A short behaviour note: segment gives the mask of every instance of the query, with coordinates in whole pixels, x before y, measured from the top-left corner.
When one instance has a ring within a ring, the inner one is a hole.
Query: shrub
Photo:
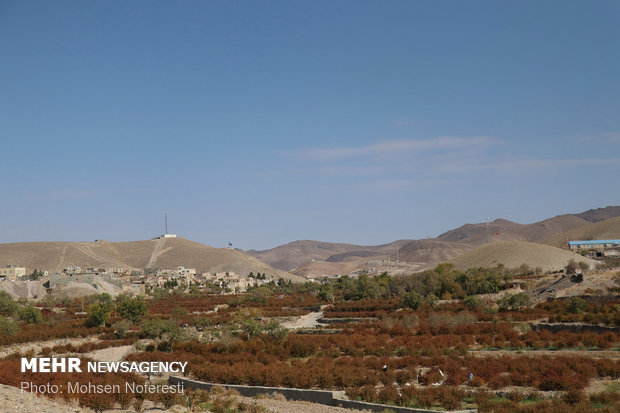
[[[40,310],[34,307],[30,306],[21,306],[17,308],[16,313],[17,317],[20,321],[25,322],[29,324],[37,324],[42,322],[43,320],[42,314]]]
[[[414,310],[417,310],[423,302],[423,298],[421,294],[416,291],[408,291],[403,298],[403,305],[404,305]]]
[[[15,335],[16,331],[17,333],[18,328],[15,322],[14,323],[11,319],[1,316],[0,317],[0,335],[10,336]]]
[[[0,314],[8,314],[6,315],[12,314],[15,310],[17,306],[17,305],[13,300],[11,296],[11,295],[4,291],[0,291]]]
[[[120,315],[124,318],[134,323],[135,324],[139,323],[142,318],[147,312],[147,305],[143,298],[139,298],[126,298],[121,300],[119,304],[117,304],[117,310]]]
[[[101,326],[105,325],[108,318],[112,309],[110,305],[102,303],[96,303],[90,305],[87,310],[86,321],[86,325],[92,327]]]
[[[468,309],[471,310],[475,310],[482,306],[482,302],[478,297],[474,296],[467,296],[463,301],[464,306]]]

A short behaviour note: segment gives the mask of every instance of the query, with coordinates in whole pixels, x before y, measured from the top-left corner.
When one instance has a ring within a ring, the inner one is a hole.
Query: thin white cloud
[[[492,162],[465,160],[458,162],[446,162],[436,165],[434,169],[437,172],[451,174],[489,170],[508,172],[514,172],[529,171],[544,168],[572,167],[579,166],[590,166],[616,164],[620,164],[620,158],[578,158],[576,159],[539,159],[517,160],[502,162]]]
[[[400,158],[423,152],[446,151],[451,151],[475,148],[484,148],[498,144],[502,142],[490,136],[463,137],[443,136],[431,139],[405,139],[384,141],[365,146],[351,147],[320,148],[284,153],[290,157],[299,160],[311,162],[324,162],[350,160],[358,158],[367,158],[381,160]]]
[[[611,144],[616,144],[620,143],[620,131],[616,131],[614,132],[610,132],[604,133],[597,135],[586,136],[579,139],[580,141],[596,143]]]

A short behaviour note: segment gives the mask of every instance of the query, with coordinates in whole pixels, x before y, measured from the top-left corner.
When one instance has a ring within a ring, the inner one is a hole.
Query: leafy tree
[[[108,304],[100,303],[95,303],[88,306],[86,317],[86,324],[93,327],[106,325],[105,324],[112,310],[112,306]]]
[[[173,344],[183,338],[183,331],[175,322],[168,320],[155,319],[151,320],[145,320],[142,324],[142,335],[149,338],[158,338],[164,340],[164,345],[162,348],[170,352],[173,350]]]
[[[242,309],[235,314],[234,319],[234,323],[238,329],[244,333],[248,339],[255,337],[259,335],[263,332],[263,325],[260,321],[261,314],[259,309]]]
[[[13,335],[17,332],[18,328],[18,327],[15,322],[8,318],[3,316],[0,316],[0,335],[9,336]]]
[[[582,299],[578,297],[571,297],[568,302],[568,307],[567,311],[570,313],[577,314],[583,314],[585,311],[587,307],[587,302]]]
[[[112,296],[110,294],[106,293],[101,293],[103,294],[95,294],[84,297],[84,300],[86,304],[90,305],[96,303],[100,303],[112,306],[113,302]]]
[[[333,303],[335,299],[334,300],[334,295],[333,286],[330,284],[322,284],[320,288],[318,295],[318,298],[324,301]]]
[[[467,296],[463,301],[465,307],[470,310],[474,310],[482,306],[482,302],[478,297],[472,296]]]
[[[122,320],[113,324],[112,327],[115,330],[114,333],[117,338],[121,339],[125,337],[128,330],[131,328],[132,324],[130,321],[126,320]]]
[[[171,279],[173,280],[168,280],[164,282],[163,287],[165,289],[171,289],[179,286],[177,279]]]
[[[532,301],[526,293],[518,293],[512,295],[508,294],[499,299],[497,302],[501,310],[505,311],[508,310],[519,310],[526,307],[530,307],[532,305]]]
[[[37,281],[35,280],[39,280],[44,275],[43,271],[41,271],[35,268],[32,273],[27,276],[27,279]]]
[[[17,306],[17,305],[11,296],[11,295],[4,291],[0,291],[0,313],[3,314],[12,314],[15,310]]]
[[[274,339],[278,342],[283,342],[286,338],[288,334],[288,330],[280,325],[280,323],[276,320],[272,319],[266,323],[264,327],[264,332]]]
[[[146,315],[148,310],[146,302],[141,298],[125,298],[120,301],[117,305],[117,310],[120,315],[124,318],[134,323],[134,324],[138,324],[144,315]]]
[[[404,296],[403,301],[403,305],[404,305],[414,310],[416,310],[422,305],[423,301],[423,296],[419,293],[416,291],[411,291],[407,292]]]
[[[21,321],[30,324],[37,324],[42,322],[43,320],[42,314],[40,310],[32,306],[21,306],[17,308],[16,313],[17,318]]]

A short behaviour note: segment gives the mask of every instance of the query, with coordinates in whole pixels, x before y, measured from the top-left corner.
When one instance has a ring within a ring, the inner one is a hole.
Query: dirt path
[[[365,411],[354,409],[349,409],[307,402],[297,401],[288,401],[283,398],[252,398],[240,396],[234,396],[238,401],[250,405],[259,405],[265,408],[268,412],[283,413],[297,412],[302,413],[350,413],[369,412]]]
[[[494,357],[511,356],[515,357],[522,356],[526,357],[547,356],[559,356],[582,357],[589,357],[599,359],[620,359],[620,351],[606,350],[571,350],[567,349],[565,350],[469,350],[469,354],[470,354],[476,357]]]
[[[165,243],[166,239],[165,238],[161,238],[159,239],[158,239],[156,244],[152,252],[148,262],[146,266],[146,268],[152,268],[160,254],[160,251]]]
[[[322,317],[324,313],[324,309],[330,305],[321,305],[321,311],[315,312],[310,313],[299,317],[293,321],[282,322],[282,326],[288,329],[313,328],[322,325],[317,321]]]
[[[56,339],[38,342],[23,343],[4,346],[0,347],[0,359],[14,353],[19,353],[23,354],[32,350],[37,354],[44,348],[47,347],[51,348],[58,345],[67,345],[71,344],[77,346],[88,342],[99,341],[98,337],[92,337],[79,338],[68,338]]]
[[[128,345],[126,346],[114,347],[96,350],[86,354],[86,356],[90,357],[98,361],[106,361],[111,362],[116,361],[120,361],[129,354],[133,352],[134,348],[133,345]]]
[[[62,264],[64,260],[66,254],[67,248],[66,244],[63,248],[61,255],[60,255],[58,263],[54,272],[56,273],[60,272],[62,268]]]

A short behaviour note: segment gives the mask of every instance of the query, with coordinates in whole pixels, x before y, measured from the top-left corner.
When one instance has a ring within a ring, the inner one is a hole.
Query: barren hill
[[[440,241],[435,239],[424,239],[410,242],[401,248],[398,253],[392,254],[390,257],[391,260],[398,260],[408,262],[424,263],[428,265],[432,265],[447,261],[462,254],[474,247],[465,243]]]
[[[580,255],[551,246],[520,241],[508,241],[506,242],[496,242],[483,245],[475,248],[452,260],[456,267],[460,269],[464,269],[478,267],[493,267],[498,264],[502,264],[508,268],[514,268],[518,267],[522,264],[526,264],[532,268],[540,268],[547,271],[553,271],[561,269],[572,259],[578,262],[583,261],[593,267],[598,262],[585,258]]]
[[[564,246],[569,236],[566,232],[591,225],[595,222],[601,224],[589,232],[600,238],[605,234],[615,234],[604,223],[606,219],[620,216],[620,206],[611,206],[603,208],[593,209],[577,214],[566,214],[529,224],[521,224],[504,219],[500,219],[487,223],[466,224],[460,227],[446,232],[433,239],[413,240],[401,240],[378,246],[365,246],[337,243],[331,243],[308,240],[292,242],[269,250],[260,251],[252,250],[247,252],[276,268],[291,271],[301,275],[341,274],[347,270],[356,271],[368,266],[377,267],[372,262],[381,261],[415,264],[417,268],[422,269],[456,257],[474,247],[488,243],[513,241],[542,242],[556,246]],[[562,234],[560,242],[553,237],[557,234]],[[571,240],[578,236],[570,233]],[[620,237],[619,232],[614,237]]]
[[[126,268],[132,270],[147,268],[175,269],[179,266],[194,268],[201,272],[230,271],[245,275],[252,271],[296,281],[302,281],[297,276],[271,267],[263,262],[241,251],[224,248],[215,248],[182,238],[164,238],[160,239],[128,242],[39,242],[0,244],[0,263],[13,263],[25,266],[28,273],[35,268],[48,271],[52,273],[60,271],[68,266],[77,265],[83,268],[94,267],[103,267]]]
[[[351,257],[368,257],[388,255],[412,240],[401,240],[386,244],[375,246],[366,246],[338,243],[334,243],[306,240],[301,241],[296,241],[267,250],[260,251],[252,250],[247,251],[247,253],[262,260],[275,268],[290,271],[315,259],[320,261],[339,262]]]
[[[574,215],[593,223],[606,220],[612,218],[620,216],[620,206],[609,206],[603,208],[591,209],[579,214]]]
[[[486,223],[479,223],[475,224],[467,224],[439,235],[436,239],[440,241],[451,242],[457,242],[475,245],[486,243],[487,239],[487,227]],[[524,225],[503,219],[498,219],[488,223],[488,234],[489,240],[500,240],[522,239],[521,235],[517,232]]]
[[[568,241],[573,240],[584,240],[607,239],[620,239],[620,217],[616,217],[578,227],[569,231],[563,232],[541,240],[542,243],[563,248],[568,248]]]
[[[577,214],[566,214],[529,224],[521,224],[502,219],[498,219],[488,224],[489,241],[498,241],[519,240],[531,242],[537,242],[563,232],[569,231],[589,224],[620,216],[620,206],[610,206],[603,208],[593,209]],[[458,242],[476,245],[481,245],[487,243],[487,228],[485,222],[475,224],[467,224],[439,235],[437,239],[443,241]]]

